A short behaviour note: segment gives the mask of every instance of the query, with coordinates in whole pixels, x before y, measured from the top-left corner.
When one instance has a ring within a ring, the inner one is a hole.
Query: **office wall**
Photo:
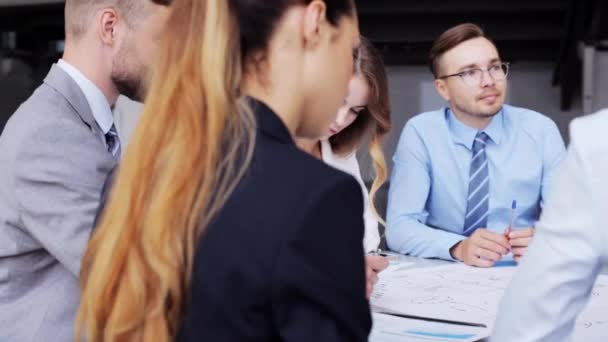
[[[35,88],[32,68],[19,60],[13,59],[4,59],[0,57],[0,133],[12,113],[17,109],[19,105],[29,97]]]
[[[603,108],[608,108],[608,50],[605,49],[596,51],[595,57],[593,82],[592,83],[594,88],[592,106],[593,112]]]
[[[445,104],[435,91],[432,77],[426,66],[397,66],[388,68],[392,114],[392,130],[386,139],[384,149],[390,170],[392,166],[392,157],[402,129],[409,118],[418,113],[439,108]],[[568,123],[575,117],[581,115],[582,111],[580,99],[576,100],[570,111],[561,111],[559,107],[559,88],[551,85],[553,65],[549,63],[516,63],[510,68],[507,102],[514,105],[530,108],[545,114],[552,118],[557,124],[566,142]],[[36,87],[31,82],[31,71],[14,63],[8,73],[2,73],[0,80],[0,113],[11,111],[18,105],[15,101],[21,101],[27,97],[21,92]],[[128,134],[138,117],[140,108],[127,101],[121,101],[117,106],[117,120],[122,128],[121,137],[124,141],[128,141]],[[607,68],[598,68],[596,95],[603,105],[608,100],[608,96],[601,96],[608,93],[608,53],[598,60],[599,65],[607,65]],[[364,180],[370,181],[373,177],[371,162],[363,150],[359,155]]]

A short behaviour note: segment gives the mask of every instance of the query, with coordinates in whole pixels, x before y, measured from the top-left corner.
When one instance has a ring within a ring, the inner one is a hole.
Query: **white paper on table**
[[[379,276],[385,276],[397,270],[397,271],[407,269],[416,264],[413,262],[409,262],[403,261],[393,258],[389,258],[389,265],[386,269],[379,273]]]
[[[376,313],[372,313],[373,325],[372,330],[369,338],[369,342],[442,342],[446,341],[457,342],[471,342],[480,340],[489,336],[489,329],[485,328],[464,326],[413,319],[404,318]]]
[[[481,324],[492,325],[498,304],[511,277],[513,269],[512,267],[485,269],[471,267],[461,264],[451,264],[449,265],[416,269],[391,267],[380,274],[371,297],[371,302],[374,307],[381,308],[394,312],[415,316]]]
[[[500,302],[515,270],[515,267],[477,268],[459,264],[448,265],[426,268],[401,268],[396,265],[392,265],[380,275],[371,297],[371,305],[379,311],[388,311],[412,316],[471,323],[486,324],[491,331],[498,311]],[[577,321],[572,341],[600,341],[596,337],[604,336],[602,342],[607,342],[608,332],[608,275],[599,275],[589,303]]]

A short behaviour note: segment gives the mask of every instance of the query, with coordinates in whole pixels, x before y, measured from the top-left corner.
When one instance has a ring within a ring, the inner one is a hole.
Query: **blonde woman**
[[[390,130],[390,104],[388,94],[388,82],[385,67],[380,54],[374,47],[370,41],[362,37],[360,46],[355,56],[354,74],[349,83],[349,91],[337,113],[335,119],[322,139],[298,139],[298,145],[303,149],[326,163],[355,177],[363,190],[364,200],[364,213],[365,231],[363,243],[365,251],[369,253],[377,250],[381,239],[378,228],[379,216],[375,209],[374,202],[375,194],[387,178],[386,164],[381,146],[382,137]],[[356,156],[356,152],[366,137],[370,137],[369,152],[372,158],[375,172],[375,178],[368,196],[366,187],[363,182]],[[377,274],[388,266],[388,261],[383,257],[375,255],[366,255],[367,277],[368,282],[367,291],[369,296],[377,279]]]
[[[100,341],[366,341],[371,324],[369,306],[365,296],[365,274],[362,242],[364,231],[363,217],[351,213],[364,211],[360,185],[350,177],[316,160],[295,145],[293,136],[318,137],[326,131],[345,96],[353,68],[351,58],[360,41],[355,5],[351,0],[229,0],[225,1],[173,0],[155,74],[142,118],[119,170],[109,200],[91,242],[82,267],[82,298],[78,318],[77,339]]]

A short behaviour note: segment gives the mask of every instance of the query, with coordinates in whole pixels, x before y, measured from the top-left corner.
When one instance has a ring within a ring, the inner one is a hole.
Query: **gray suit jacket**
[[[19,108],[9,120],[0,138],[0,341],[73,341],[74,319],[79,301],[78,277],[81,261],[89,239],[103,184],[108,173],[117,163],[107,150],[104,135],[95,120],[84,94],[69,75],[54,64],[41,86]]]

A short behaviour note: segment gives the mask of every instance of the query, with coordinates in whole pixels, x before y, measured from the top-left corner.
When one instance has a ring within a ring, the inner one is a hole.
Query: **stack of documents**
[[[388,317],[374,315],[374,327],[369,340],[375,342],[386,341],[476,341],[489,335],[498,311],[498,306],[516,267],[473,268],[460,263],[424,268],[414,268],[397,263],[391,265],[380,274],[380,278],[374,289],[371,300],[373,311],[402,315],[407,318],[392,316]],[[608,276],[602,274],[596,283],[591,300],[579,318],[574,332],[573,341],[596,342],[605,342],[608,335]],[[428,322],[421,321],[426,325],[419,327],[414,325],[413,317],[436,321],[433,327],[427,326]],[[390,339],[398,335],[402,339]],[[423,332],[417,335],[411,331]]]

